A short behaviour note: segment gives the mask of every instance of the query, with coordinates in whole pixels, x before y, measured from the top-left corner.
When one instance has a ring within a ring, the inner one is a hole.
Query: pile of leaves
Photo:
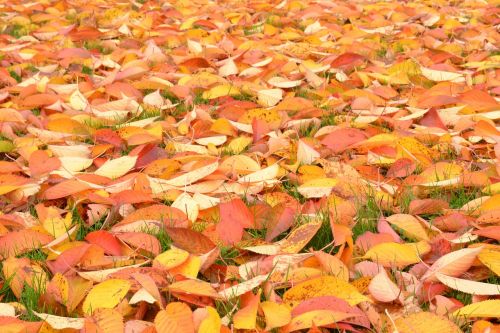
[[[7,1],[0,3],[0,332],[228,332],[232,331],[287,332],[491,332],[499,330],[500,298],[500,130],[500,45],[498,1],[412,1],[404,2],[280,0],[76,1]]]

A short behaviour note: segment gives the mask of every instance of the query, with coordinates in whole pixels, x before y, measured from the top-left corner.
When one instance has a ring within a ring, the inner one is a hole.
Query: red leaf
[[[406,177],[413,173],[414,172],[416,168],[416,164],[414,160],[407,158],[403,158],[396,160],[392,165],[387,172],[386,176],[389,177],[393,178],[397,177],[400,178]]]
[[[148,252],[156,256],[161,252],[161,246],[159,240],[154,236],[146,233],[138,232],[127,232],[121,233],[116,235],[117,238],[126,243],[136,249],[140,249]]]
[[[350,146],[366,139],[367,137],[365,133],[360,130],[352,128],[343,128],[330,133],[320,142],[326,146],[330,149],[335,153],[339,153],[343,151]]]
[[[166,232],[172,240],[174,245],[191,253],[192,254],[203,254],[207,253],[216,247],[216,246],[209,238],[202,234],[193,230],[185,228],[173,228],[167,227],[165,230]]]
[[[253,216],[242,200],[238,198],[235,198],[228,202],[222,203],[220,205],[220,222],[216,225],[216,230],[220,238],[224,244],[233,244],[239,242],[243,235],[243,229],[253,227],[254,225],[254,220]]]
[[[30,172],[33,177],[38,177],[45,174],[49,173],[57,169],[62,165],[59,159],[54,157],[50,157],[46,151],[38,150],[33,152],[30,156],[29,161],[29,166]]]
[[[435,108],[431,108],[423,117],[420,121],[420,125],[426,126],[429,127],[435,127],[447,130],[447,128],[444,124]]]
[[[107,254],[115,256],[119,256],[122,254],[121,245],[114,235],[105,230],[100,230],[94,231],[86,235],[85,240],[92,244],[100,246],[104,251]]]
[[[360,55],[355,53],[347,52],[337,57],[330,63],[331,67],[337,68],[358,66],[362,64],[364,60],[364,57]]]
[[[43,245],[47,244],[53,240],[52,236],[47,234],[41,233],[37,231],[29,229],[22,229],[24,230],[10,232],[0,237],[0,257],[6,258],[10,256],[19,255],[30,251],[38,248]]]
[[[292,309],[292,317],[296,317],[304,313],[317,310],[328,310],[341,312],[346,313],[354,313],[360,316],[345,321],[355,323],[364,327],[370,327],[370,323],[368,319],[364,313],[358,308],[354,306],[349,305],[345,300],[332,296],[321,296],[308,299],[302,302]]]
[[[48,189],[42,194],[42,198],[48,200],[52,200],[66,197],[67,196],[90,189],[90,186],[75,179],[69,179],[71,180],[64,181]]]

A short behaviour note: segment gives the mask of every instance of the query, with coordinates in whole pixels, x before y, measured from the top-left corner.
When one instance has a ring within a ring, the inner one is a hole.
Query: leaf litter
[[[498,125],[500,108],[498,3],[494,1],[434,2],[304,1],[125,1],[87,2],[48,1],[32,2],[5,1],[0,10],[0,328],[10,332],[165,332],[296,331],[325,332],[330,329],[358,332],[491,332],[499,329],[500,133]]]

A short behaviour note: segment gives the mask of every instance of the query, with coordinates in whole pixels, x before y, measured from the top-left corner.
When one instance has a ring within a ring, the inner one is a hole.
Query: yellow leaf
[[[487,199],[480,207],[480,211],[483,213],[489,211],[497,210],[500,206],[500,194],[496,194]]]
[[[391,75],[405,74],[408,76],[413,76],[421,74],[421,70],[419,65],[414,61],[410,59],[404,61],[393,65],[388,69],[388,73]]]
[[[266,301],[260,304],[264,314],[266,321],[266,326],[265,330],[270,330],[274,328],[281,327],[287,325],[291,320],[291,312],[288,306],[284,304],[280,304],[268,301]]]
[[[391,224],[401,229],[409,236],[418,240],[429,240],[429,238],[426,231],[415,217],[411,215],[407,214],[395,214],[386,218],[386,220]]]
[[[303,301],[310,298],[322,296],[334,296],[345,300],[351,305],[356,305],[365,301],[370,301],[367,297],[359,293],[359,291],[353,286],[347,282],[339,278],[332,276],[324,276],[312,279],[299,284],[286,291],[284,295],[283,300],[286,304],[293,308]]]
[[[496,299],[494,300],[488,300],[471,304],[463,307],[455,311],[453,315],[457,317],[467,317],[465,318],[474,317],[497,317],[500,312],[500,299]]]
[[[320,198],[324,196],[328,196],[331,192],[334,186],[338,184],[338,180],[331,178],[317,178],[308,181],[297,188],[298,192],[302,195],[307,198]]]
[[[448,319],[429,312],[418,312],[420,313],[415,313],[396,319],[394,323],[396,331],[400,333],[460,333],[462,332],[457,325]]]
[[[280,114],[276,109],[272,108],[273,109],[251,109],[245,112],[238,120],[239,122],[247,124],[252,124],[253,119],[262,120],[266,122],[269,125],[270,129],[277,129],[280,125],[282,120]]]
[[[483,249],[485,250],[481,251],[478,257],[481,262],[498,276],[500,276],[500,251],[497,251],[489,249]]]
[[[434,183],[459,177],[463,174],[463,169],[460,165],[452,163],[444,162],[439,162],[429,167],[422,172],[417,178],[423,183]]]
[[[215,121],[210,128],[210,130],[216,133],[222,134],[230,136],[235,136],[237,135],[237,131],[226,118],[220,118],[216,120]]]
[[[67,233],[71,226],[72,222],[72,214],[68,213],[65,218],[58,217],[48,218],[42,222],[43,226],[45,230],[56,238],[66,233]]]
[[[431,250],[430,245],[424,241],[416,243],[407,243],[401,244],[393,242],[388,242],[379,244],[373,247],[365,254],[364,258],[369,259],[386,267],[396,266],[397,267],[403,267],[420,262],[422,257]]]
[[[154,264],[159,264],[163,268],[168,270],[177,267],[183,263],[187,260],[189,256],[188,252],[178,248],[172,248],[158,255],[154,260]]]
[[[185,262],[178,266],[168,271],[173,275],[176,274],[180,274],[185,276],[188,277],[196,278],[200,269],[202,262],[201,258],[197,256],[192,255],[191,254]]]
[[[252,143],[252,138],[248,137],[239,137],[234,139],[223,149],[225,149],[230,153],[235,154],[239,154],[244,151],[249,144]]]
[[[397,159],[404,158],[410,158],[421,163],[425,167],[430,165],[432,161],[436,154],[435,153],[413,137],[403,137],[397,141]]]
[[[238,311],[237,311],[233,317],[233,324],[236,329],[247,329],[252,330],[256,328],[256,324],[258,307],[261,293],[261,289],[260,288],[256,296],[251,292],[247,294],[242,297],[242,301],[246,301],[243,307]]]
[[[209,90],[204,92],[202,96],[205,99],[213,99],[225,96],[233,96],[238,95],[242,92],[236,87],[229,84],[223,84],[214,87]]]
[[[320,228],[322,224],[322,218],[316,217],[309,222],[301,225],[295,228],[289,233],[287,237],[283,239],[276,243],[281,247],[281,252],[286,253],[297,253],[301,251],[314,236]]]
[[[105,308],[111,309],[118,305],[123,298],[127,293],[130,288],[131,284],[127,280],[119,279],[110,279],[105,281],[94,286],[85,299],[83,303],[83,309],[84,313],[88,314],[92,314],[96,309]]]
[[[221,326],[221,320],[219,315],[216,310],[212,307],[208,306],[205,308],[207,312],[207,317],[203,319],[198,329],[198,333],[216,333],[220,332]]]

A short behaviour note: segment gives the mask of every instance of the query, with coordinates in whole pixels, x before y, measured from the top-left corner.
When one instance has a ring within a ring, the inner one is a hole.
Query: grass
[[[105,47],[100,43],[97,41],[86,41],[83,43],[83,47],[89,51],[96,50],[100,53],[103,54],[109,54],[113,51],[110,49]]]
[[[322,223],[320,228],[312,239],[308,243],[305,247],[305,249],[313,249],[317,251],[321,250],[325,252],[332,252],[334,247],[333,242],[334,238],[333,237],[333,233],[331,229],[330,220],[328,212],[320,212],[319,215],[322,219]]]
[[[450,208],[454,209],[458,209],[470,201],[482,196],[481,189],[477,188],[469,188],[462,186],[457,187],[459,188],[446,189],[448,188],[435,188],[430,191],[429,196],[430,198],[439,199],[443,199],[449,203]]]
[[[257,33],[261,33],[263,30],[263,25],[261,24],[256,24],[249,27],[244,27],[243,30],[244,35],[247,36],[252,35]]]
[[[243,101],[254,101],[254,96],[251,95],[247,93],[243,93],[236,95],[232,96],[232,97],[234,100]]]
[[[240,255],[240,253],[236,248],[229,246],[220,246],[219,248],[220,252],[219,257],[216,261],[216,264],[223,265],[237,265],[237,263],[233,260]]]
[[[35,277],[33,282],[34,286],[31,286],[27,283],[25,283],[19,299],[16,296],[10,287],[10,283],[14,276],[6,277],[3,274],[3,270],[0,264],[0,280],[4,282],[0,290],[0,295],[3,296],[2,301],[3,303],[18,302],[23,305],[26,311],[19,316],[19,319],[27,321],[37,321],[41,320],[33,313],[33,311],[49,313],[51,309],[46,309],[45,306],[40,306],[39,301],[40,297],[45,291],[45,283],[42,279],[38,279]]]
[[[240,299],[239,297],[235,297],[228,300],[216,300],[215,303],[215,308],[217,311],[220,317],[223,318],[227,316],[227,317],[231,323],[233,319],[233,316],[240,307]]]
[[[212,102],[208,99],[203,98],[203,92],[199,91],[197,91],[193,99],[193,104],[198,105],[207,105],[211,103]]]
[[[337,124],[336,118],[334,113],[333,112],[325,111],[325,114],[321,117],[320,122],[321,120],[320,127],[330,126],[333,126]]]
[[[9,73],[11,77],[15,79],[18,83],[22,82],[22,77],[14,71],[13,70],[9,70]]]
[[[264,229],[246,229],[246,231],[251,238],[258,239],[264,239],[266,235],[267,230],[263,228]]]
[[[81,72],[84,74],[91,75],[93,75],[93,70],[92,68],[85,65],[83,65],[82,68]]]
[[[385,58],[387,54],[387,49],[385,48],[381,48],[376,51],[376,54],[379,59],[380,58]]]
[[[28,321],[38,321],[41,319],[35,315],[32,311],[43,312],[50,312],[50,309],[48,309],[44,306],[40,306],[39,303],[40,296],[44,293],[45,284],[41,281],[38,284],[37,289],[27,284],[25,284],[24,288],[21,294],[19,302],[25,306],[26,310],[26,314],[21,315],[20,319]]]
[[[20,258],[27,258],[33,261],[44,262],[45,262],[48,256],[47,254],[42,251],[42,249],[36,249],[18,256]]]
[[[399,207],[400,207],[401,213],[409,213],[409,207],[411,203],[414,199],[416,199],[414,195],[411,191],[411,188],[404,188],[401,194],[396,198],[396,202]]]
[[[292,197],[299,201],[300,203],[304,203],[307,199],[299,193],[298,188],[298,184],[294,182],[290,181],[290,179],[285,179],[281,182],[281,186],[284,192],[288,194]]]
[[[8,30],[8,34],[13,37],[19,39],[20,37],[28,35],[29,33],[28,29],[24,26],[19,24],[14,24]]]
[[[356,223],[352,230],[353,234],[353,238],[356,239],[360,235],[367,231],[376,232],[377,228],[376,229],[377,222],[382,213],[380,208],[373,195],[368,195],[365,203],[358,201],[356,206]]]
[[[314,123],[312,122],[306,125],[301,125],[298,131],[299,138],[300,137],[313,137],[313,136],[317,131],[320,128]]]
[[[172,245],[172,240],[165,230],[166,229],[160,228],[160,229],[148,234],[155,236],[158,241],[160,242],[161,252],[164,252],[168,250]]]

